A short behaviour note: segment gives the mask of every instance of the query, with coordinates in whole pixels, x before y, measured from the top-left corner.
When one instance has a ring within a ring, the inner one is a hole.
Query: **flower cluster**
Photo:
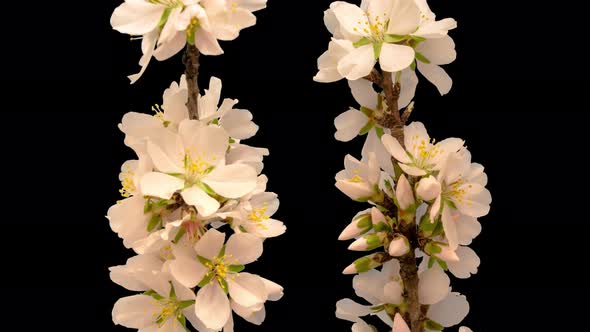
[[[468,246],[482,229],[477,219],[489,213],[491,198],[483,166],[471,162],[471,156],[462,139],[451,138],[438,142],[430,138],[423,124],[416,122],[405,125],[413,107],[411,103],[418,83],[416,68],[445,95],[450,89],[453,81],[440,66],[454,61],[456,56],[454,43],[447,33],[457,25],[452,18],[437,20],[425,0],[363,0],[360,6],[340,1],[335,1],[325,13],[325,24],[333,35],[328,51],[318,59],[319,72],[314,79],[320,82],[331,82],[347,78],[353,96],[360,106],[342,113],[335,120],[336,140],[349,141],[358,136],[367,135],[360,160],[348,154],[344,161],[345,168],[335,176],[336,187],[354,201],[370,203],[371,207],[358,213],[340,235],[339,240],[353,240],[348,250],[373,252],[357,260],[344,269],[343,274],[357,274],[352,281],[356,294],[369,304],[359,304],[350,299],[343,299],[337,303],[336,317],[353,322],[352,330],[356,332],[370,332],[378,330],[361,318],[370,315],[375,315],[397,332],[422,331],[437,331],[459,324],[470,310],[465,296],[451,291],[448,272],[458,278],[467,278],[476,273],[480,262],[478,256]],[[460,327],[459,332],[472,331],[466,327]],[[375,85],[382,89],[376,92]]]
[[[266,191],[267,178],[262,174],[263,158],[269,150],[245,145],[240,141],[253,136],[258,130],[249,111],[234,108],[238,100],[226,99],[220,103],[221,81],[215,77],[211,79],[209,89],[198,98],[199,112],[198,120],[190,119],[187,105],[188,91],[184,75],[178,83],[174,82],[164,93],[162,105],[154,105],[155,114],[129,113],[124,116],[119,128],[125,133],[125,144],[135,151],[138,159],[124,162],[120,176],[123,199],[109,209],[108,217],[111,227],[123,240],[125,246],[134,250],[137,256],[130,258],[126,265],[111,267],[111,280],[130,290],[144,293],[120,299],[113,308],[113,319],[116,324],[145,331],[186,331],[187,320],[199,331],[233,331],[232,311],[251,323],[261,324],[265,317],[265,302],[278,300],[282,295],[282,286],[254,274],[244,272],[246,265],[257,260],[262,255],[264,239],[281,235],[286,229],[282,222],[271,218],[280,205],[276,194]],[[227,238],[223,230],[234,233]]]
[[[357,80],[370,74],[378,61],[383,71],[395,74],[404,87],[400,101],[400,107],[405,107],[413,97],[419,79],[414,70],[418,69],[424,77],[434,84],[442,95],[448,93],[452,85],[452,80],[440,66],[453,62],[456,58],[455,45],[452,39],[448,34],[449,30],[456,28],[457,22],[451,18],[437,20],[425,0],[363,0],[360,7],[341,1],[334,2],[326,12],[324,18],[326,26],[333,36],[328,49],[318,60],[319,73],[313,79],[319,82],[332,82],[345,78],[349,80]]]
[[[111,26],[119,32],[142,38],[142,43],[141,47],[143,55],[139,63],[142,68],[140,72],[129,77],[132,82],[138,80],[148,66],[152,56],[161,61],[169,58],[183,49],[187,44],[196,46],[203,55],[221,55],[223,51],[218,40],[227,41],[236,39],[242,29],[256,25],[256,18],[253,12],[265,8],[267,0],[125,0],[114,12],[111,18]]]

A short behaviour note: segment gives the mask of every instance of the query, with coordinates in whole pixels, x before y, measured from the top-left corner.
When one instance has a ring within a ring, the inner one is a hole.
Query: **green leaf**
[[[178,243],[181,239],[186,233],[186,229],[182,228],[177,232],[177,233],[173,241],[173,243]]]
[[[388,43],[397,43],[405,40],[409,38],[409,36],[405,35],[398,35],[392,34],[388,34],[384,36],[384,41]]]
[[[380,55],[383,44],[382,42],[376,42],[378,43],[373,43],[374,53],[375,59],[378,60]]]
[[[354,43],[353,44],[354,47],[357,48],[361,47],[365,45],[367,45],[371,43],[370,39],[366,37],[363,38]]]
[[[238,273],[244,270],[245,268],[245,266],[243,265],[230,265],[226,268],[228,268],[228,271],[236,273]]]
[[[427,320],[424,324],[424,325],[426,328],[426,329],[434,331],[442,331],[444,327],[440,324],[436,322],[431,320]]]
[[[378,138],[381,139],[381,137],[382,137],[384,133],[384,129],[381,127],[375,126],[375,131]]]
[[[181,311],[182,310],[186,308],[190,307],[190,306],[195,304],[195,300],[185,300],[187,301],[182,301],[178,303],[178,307]]]
[[[164,297],[160,295],[156,292],[154,290],[150,290],[145,292],[144,291],[143,295],[146,295],[151,297],[158,301],[164,299]]]
[[[368,121],[366,125],[359,131],[359,134],[360,136],[365,135],[372,129],[374,125],[373,121]]]
[[[415,52],[415,55],[416,59],[424,63],[429,64],[431,63],[430,60],[428,60],[425,56],[418,52]]]
[[[147,227],[147,231],[150,232],[154,231],[157,227],[159,227],[162,221],[161,215],[159,214],[153,214],[148,223]]]

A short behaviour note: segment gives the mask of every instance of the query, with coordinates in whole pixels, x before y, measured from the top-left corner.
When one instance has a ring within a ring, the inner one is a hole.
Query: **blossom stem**
[[[417,263],[414,250],[412,249],[407,254],[399,258],[400,266],[400,275],[402,279],[406,294],[407,308],[408,312],[405,318],[411,328],[411,332],[424,332],[424,324],[425,317],[420,304],[418,294],[418,287],[419,283]],[[408,238],[411,248],[417,248],[417,234],[415,222],[407,224],[402,222],[401,229],[402,234]]]
[[[198,84],[199,60],[200,53],[196,46],[188,44],[183,58],[183,62],[186,68],[185,72],[188,90],[188,98],[187,105],[189,113],[190,119],[198,120],[199,117],[198,112],[198,100],[200,92]]]

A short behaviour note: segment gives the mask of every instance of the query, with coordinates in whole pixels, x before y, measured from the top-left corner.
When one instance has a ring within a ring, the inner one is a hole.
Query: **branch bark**
[[[188,91],[188,97],[187,106],[189,113],[190,120],[191,119],[199,120],[198,104],[198,100],[200,92],[198,84],[199,60],[200,53],[196,46],[192,45],[187,45],[183,59],[183,63],[185,64],[185,74],[187,83]]]
[[[386,202],[385,206],[387,207],[391,215],[397,217],[401,224],[399,231],[409,240],[411,248],[408,254],[398,258],[400,265],[400,273],[405,291],[405,297],[407,304],[407,310],[404,316],[404,319],[410,327],[412,332],[424,332],[424,327],[425,315],[419,302],[418,291],[419,278],[418,277],[418,269],[414,249],[418,247],[418,237],[415,219],[411,222],[407,223],[402,220],[400,213],[392,202]],[[402,86],[399,82],[394,82],[392,73],[386,72],[382,74],[372,72],[367,78],[376,84],[380,85],[383,90],[387,104],[387,108],[380,119],[377,119],[378,123],[383,127],[391,130],[391,135],[399,141],[402,146],[404,146],[404,136],[403,127],[412,109],[406,111],[407,115],[401,116],[398,103]]]

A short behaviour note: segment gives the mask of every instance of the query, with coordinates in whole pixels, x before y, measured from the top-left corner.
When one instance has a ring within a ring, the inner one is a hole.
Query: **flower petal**
[[[283,291],[283,287],[276,283],[270,280],[260,277],[260,279],[264,282],[265,286],[268,296],[268,300],[271,301],[276,301],[280,300],[283,296],[284,295]]]
[[[401,35],[406,35],[416,31],[420,22],[420,11],[414,0],[398,0],[395,1],[391,10],[391,15],[389,18],[389,24],[387,32],[388,34]]]
[[[340,29],[342,29],[349,37],[353,38],[352,42],[355,42],[365,36],[365,34],[362,34],[362,25],[357,22],[368,22],[367,16],[363,10],[357,6],[352,4],[346,3],[339,3],[339,6],[330,6],[336,18],[340,24]]]
[[[191,258],[181,256],[174,259],[176,260],[171,261],[169,265],[172,276],[181,284],[186,287],[190,288],[194,288],[204,277],[208,270],[204,265]]]
[[[373,86],[373,82],[363,79],[348,82],[350,88],[353,96],[359,105],[366,107],[373,110],[377,110],[378,95]]]
[[[251,263],[257,260],[262,255],[263,249],[263,240],[254,235],[246,233],[236,233],[229,238],[226,245],[226,257],[232,261],[236,261],[235,265],[243,265]]]
[[[238,198],[247,194],[254,190],[256,187],[257,174],[254,168],[243,164],[232,164],[234,165],[218,166],[208,175],[202,181],[208,185],[218,194],[227,198]]]
[[[468,278],[473,274],[477,274],[480,263],[480,259],[477,255],[470,247],[461,246],[456,250],[456,254],[460,257],[458,262],[447,262],[448,267],[450,272],[456,277],[462,279]]]
[[[421,304],[429,305],[437,303],[443,300],[449,293],[450,279],[438,265],[434,265],[433,267],[423,272],[419,275],[419,300]]]
[[[401,71],[409,67],[415,58],[415,52],[413,48],[408,46],[386,43],[384,43],[382,47],[380,56],[379,60],[382,70],[391,73]]]
[[[261,304],[267,300],[268,296],[265,285],[261,278],[256,275],[242,272],[234,278],[228,279],[228,287],[229,293],[232,299],[242,306],[249,307]]]
[[[384,134],[381,139],[384,146],[387,151],[397,160],[403,163],[410,163],[411,161],[410,157],[408,156],[406,151],[401,145],[397,139],[388,134]]]
[[[210,229],[203,235],[195,245],[194,248],[197,254],[207,259],[211,260],[218,256],[223,246],[225,239],[225,234],[220,232],[215,229]]]
[[[416,88],[418,84],[418,78],[415,71],[410,68],[406,68],[401,74],[400,83],[403,88],[401,89],[400,96],[398,102],[398,107],[401,109],[407,107],[413,99],[415,95]]]
[[[203,323],[207,327],[214,330],[218,330],[222,329],[230,317],[231,313],[230,303],[224,291],[217,282],[211,282],[199,290],[195,302],[195,314]]]
[[[425,57],[433,64],[439,65],[443,65],[448,64],[455,61],[457,54],[455,50],[455,44],[452,38],[446,35],[445,37],[437,39],[429,39],[419,44],[416,48],[417,51]]]
[[[220,207],[220,203],[215,199],[211,197],[200,188],[195,186],[189,188],[182,191],[181,195],[185,202],[186,203],[195,207],[200,214],[205,217],[209,216],[217,211]]]
[[[394,317],[393,324],[392,332],[410,332],[410,328],[402,317],[399,312],[397,313],[396,313]]]
[[[336,317],[340,319],[347,320],[353,322],[359,321],[359,317],[368,315],[372,312],[369,306],[364,306],[357,303],[350,299],[346,298],[346,299],[339,300],[336,304]]]
[[[358,136],[361,129],[366,125],[369,120],[365,114],[355,109],[351,109],[335,117],[334,124],[337,130],[335,134],[335,137],[338,141],[347,142],[353,139]]]
[[[216,38],[209,32],[202,29],[198,29],[195,33],[195,38],[194,43],[202,54],[207,55],[220,55],[224,53]]]
[[[455,219],[458,215],[457,211],[452,211],[453,209],[448,206],[444,206],[442,213],[442,220],[443,228],[445,233],[445,237],[447,238],[449,246],[452,251],[456,250],[458,246],[458,236]]]
[[[164,6],[141,0],[126,0],[125,2],[115,9],[111,17],[110,23],[114,29],[122,33],[133,35],[144,35],[156,28],[160,20],[165,9]]]
[[[426,317],[437,322],[445,327],[450,327],[458,324],[465,318],[469,311],[469,304],[465,296],[455,292],[448,295],[444,300],[430,307]]]
[[[376,63],[373,45],[369,44],[360,47],[353,50],[340,60],[337,67],[338,72],[349,80],[357,80],[370,74]]]
[[[112,311],[112,319],[115,324],[124,326],[130,328],[141,329],[154,324],[152,314],[159,313],[159,306],[155,300],[152,297],[144,295],[135,295],[122,298],[116,302]]]
[[[140,182],[142,194],[145,196],[151,196],[160,198],[165,199],[170,199],[174,193],[184,187],[184,180],[162,173],[156,172],[151,172],[146,174],[141,178]]]
[[[422,75],[428,79],[431,83],[435,85],[441,95],[447,94],[450,90],[452,86],[452,80],[445,70],[439,66],[435,64],[427,64],[417,60],[417,65],[418,69]]]

